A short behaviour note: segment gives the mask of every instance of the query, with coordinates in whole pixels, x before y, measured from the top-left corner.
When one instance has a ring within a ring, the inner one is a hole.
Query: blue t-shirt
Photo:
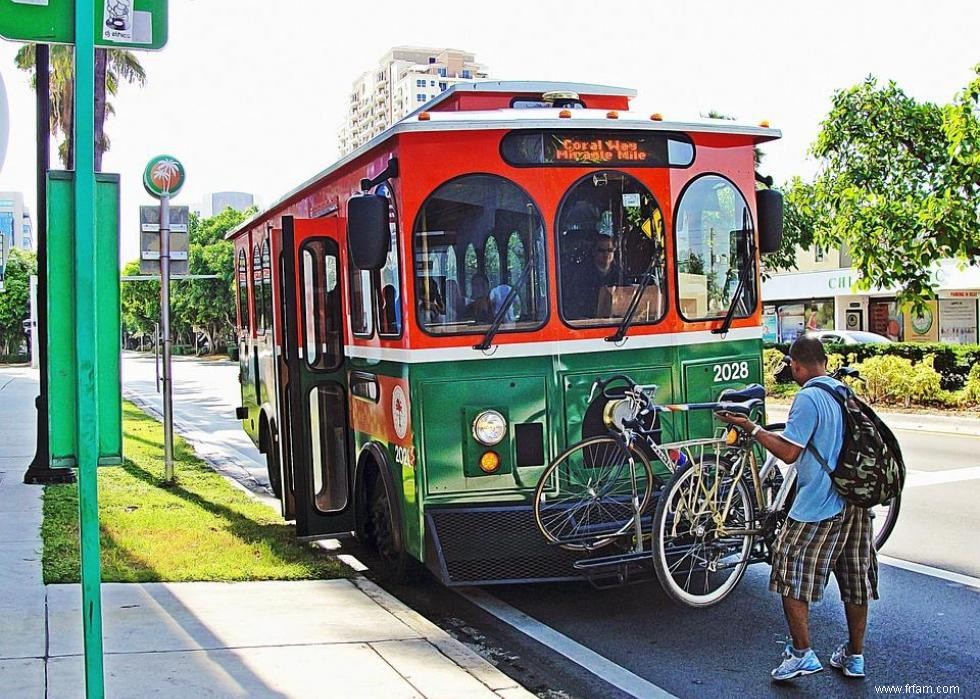
[[[797,521],[814,522],[829,518],[843,511],[846,502],[834,487],[830,477],[808,447],[815,448],[831,469],[835,468],[843,443],[843,417],[840,405],[820,388],[808,388],[819,382],[835,390],[843,389],[843,384],[827,376],[813,378],[805,384],[793,401],[782,438],[804,449],[796,462],[797,476],[797,494],[789,513],[790,517]]]

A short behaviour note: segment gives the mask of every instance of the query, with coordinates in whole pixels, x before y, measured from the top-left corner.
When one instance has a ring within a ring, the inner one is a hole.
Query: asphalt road
[[[536,585],[483,588],[489,594],[627,670],[679,697],[811,697],[877,695],[876,686],[893,685],[930,687],[957,685],[959,696],[980,696],[980,588],[888,565],[881,565],[881,599],[872,606],[867,645],[868,677],[864,682],[844,679],[832,669],[781,688],[768,682],[768,672],[777,659],[786,635],[778,600],[766,588],[768,569],[760,565],[751,567],[739,589],[724,604],[700,612],[674,606],[654,582],[601,591],[586,584]],[[980,578],[980,437],[913,430],[897,430],[910,471],[898,527],[881,553],[899,559]],[[407,602],[499,661],[502,667],[545,697],[614,697],[626,695],[474,607],[439,585],[430,582],[412,590],[397,590]],[[196,431],[210,443],[222,442],[225,451],[241,457],[249,478],[261,485],[263,461],[234,420],[234,408],[238,403],[237,364],[180,360],[174,362],[175,418],[179,431]],[[825,660],[846,634],[835,583],[831,583],[825,602],[811,609],[814,646]],[[155,398],[152,360],[126,353],[123,365],[124,388],[153,404]]]

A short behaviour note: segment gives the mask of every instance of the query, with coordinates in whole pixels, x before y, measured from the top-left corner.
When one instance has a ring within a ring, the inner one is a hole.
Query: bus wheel
[[[388,493],[381,475],[377,472],[370,491],[368,506],[368,523],[372,542],[377,558],[377,571],[385,581],[395,583],[408,583],[418,580],[421,572],[419,564],[406,552],[403,541],[396,529],[399,525],[395,520]]]
[[[264,442],[268,476],[271,490],[277,499],[281,499],[282,495],[282,475],[279,467],[278,458],[278,452],[269,428],[264,431]]]

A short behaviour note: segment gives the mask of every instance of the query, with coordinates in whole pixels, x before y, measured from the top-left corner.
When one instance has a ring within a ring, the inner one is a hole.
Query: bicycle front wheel
[[[708,607],[720,602],[736,588],[749,563],[755,534],[747,533],[754,525],[753,503],[744,479],[737,480],[712,464],[701,462],[676,473],[658,501],[653,528],[654,566],[660,585],[674,602],[688,607]]]
[[[591,550],[607,545],[629,530],[646,509],[657,480],[645,455],[616,437],[600,436],[585,440],[569,448],[546,469],[539,480],[534,495],[534,513],[537,525],[547,540],[570,550]]]

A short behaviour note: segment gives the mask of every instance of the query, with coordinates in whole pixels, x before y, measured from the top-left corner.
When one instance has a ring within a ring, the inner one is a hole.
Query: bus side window
[[[239,326],[242,331],[247,332],[250,326],[249,319],[248,284],[248,265],[246,252],[243,248],[239,253],[238,272],[238,300]]]
[[[252,250],[253,291],[255,299],[255,310],[256,316],[255,323],[255,327],[257,334],[265,334],[265,329],[264,314],[265,304],[264,293],[265,289],[262,278],[262,254],[257,244]]]
[[[336,244],[332,241],[317,240],[304,244],[302,251],[301,283],[302,287],[303,341],[307,363],[311,368],[330,371],[339,368],[343,358],[340,289],[338,281],[338,262]]]
[[[401,310],[402,296],[400,286],[399,249],[397,230],[397,216],[394,207],[394,197],[387,193],[389,200],[389,215],[391,238],[389,250],[386,263],[379,273],[379,282],[375,286],[375,294],[377,295],[378,321],[379,334],[383,336],[400,336],[402,328],[402,314]]]

